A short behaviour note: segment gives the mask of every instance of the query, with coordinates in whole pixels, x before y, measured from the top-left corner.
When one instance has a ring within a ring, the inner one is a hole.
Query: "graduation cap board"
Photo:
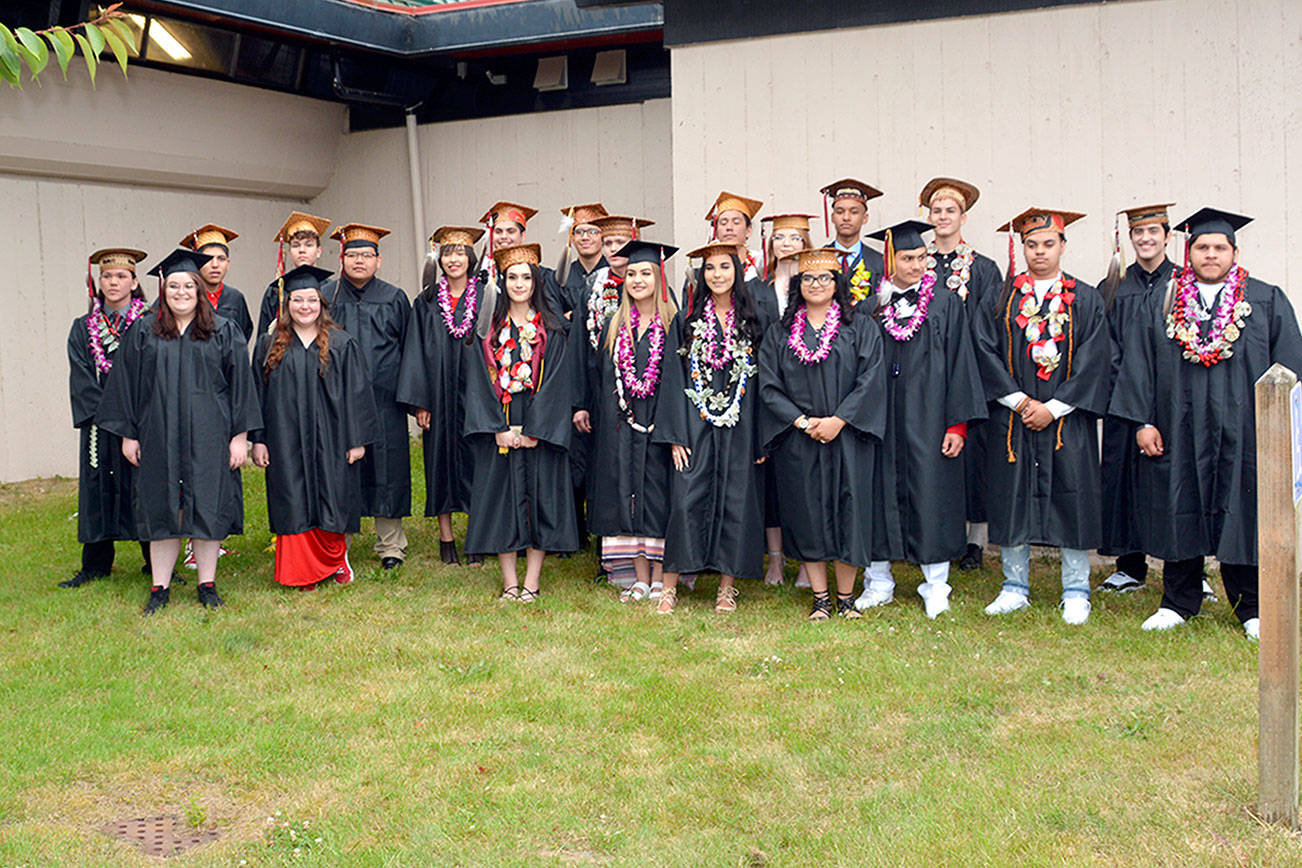
[[[573,205],[561,211],[563,217],[562,226],[562,231],[567,231],[580,224],[594,224],[597,218],[608,216],[608,212],[600,202],[581,205]]]
[[[769,247],[767,238],[777,232],[793,230],[809,233],[810,229],[809,221],[814,215],[794,213],[767,216],[761,219],[761,254],[763,258],[763,272],[766,278],[770,275],[768,257]]]
[[[838,252],[831,248],[813,248],[794,252],[780,258],[780,262],[793,264],[797,273],[803,273],[820,271],[841,272],[842,270]]]
[[[239,236],[233,231],[215,224],[209,223],[199,227],[186,234],[177,244],[182,247],[197,251],[211,245],[221,246],[229,254],[229,243]]]
[[[1013,235],[1018,234],[1024,242],[1032,233],[1048,230],[1056,232],[1061,235],[1065,235],[1065,227],[1084,217],[1084,213],[1033,207],[1027,209],[1001,226],[995,231],[1009,233],[1008,247],[1009,257],[1009,274],[1016,274],[1015,249]]]
[[[490,207],[479,220],[480,223],[491,225],[503,220],[517,223],[523,230],[527,225],[528,220],[538,213],[536,209],[514,203],[499,201]]]
[[[331,223],[330,219],[318,217],[294,210],[277,232],[273,240],[280,243],[288,243],[293,236],[301,232],[309,232],[316,235],[318,239],[325,237]]]
[[[889,280],[894,270],[894,255],[897,250],[911,250],[927,247],[922,234],[933,229],[932,225],[917,220],[909,219],[872,233],[867,237],[884,242],[884,277]]]
[[[635,239],[626,244],[614,255],[627,258],[629,265],[640,263],[650,263],[658,265],[660,274],[661,292],[662,301],[668,301],[668,295],[664,264],[666,260],[670,258],[677,252],[678,248],[674,246]]]
[[[541,249],[538,243],[529,243],[500,249],[493,252],[493,256],[498,272],[503,273],[513,265],[522,264],[541,265]]]
[[[147,274],[164,279],[172,274],[181,273],[191,273],[197,276],[204,265],[213,258],[212,255],[182,248],[173,251],[150,270]]]
[[[91,266],[97,265],[102,270],[116,268],[127,269],[135,275],[137,264],[148,255],[143,251],[131,248],[103,248],[93,252],[88,256],[87,277],[87,285],[90,298],[94,298],[96,290],[91,271]]]
[[[1191,243],[1200,236],[1206,234],[1224,234],[1232,246],[1237,246],[1235,232],[1252,221],[1251,217],[1208,207],[1204,207],[1176,224],[1176,228],[1185,233]]]
[[[944,177],[937,177],[928,181],[921,191],[919,197],[919,206],[929,209],[936,199],[950,199],[956,202],[963,212],[967,212],[976,202],[980,194],[979,189],[974,185],[959,179]]]
[[[452,245],[459,245],[471,248],[484,234],[484,229],[477,227],[449,226],[441,226],[432,233],[428,240],[431,250],[435,250],[443,246]]]
[[[358,223],[347,223],[337,228],[329,237],[340,242],[343,251],[364,247],[370,247],[378,251],[378,240],[391,233],[389,229]]]
[[[850,178],[843,178],[825,186],[820,189],[824,202],[825,234],[831,235],[829,208],[838,200],[847,198],[859,201],[865,205],[869,200],[882,196],[882,191],[878,190],[867,183]]]
[[[640,229],[644,227],[654,225],[654,221],[646,219],[622,215],[609,215],[593,219],[590,223],[600,229],[603,239],[608,236],[616,236],[629,238],[635,240],[640,239]]]

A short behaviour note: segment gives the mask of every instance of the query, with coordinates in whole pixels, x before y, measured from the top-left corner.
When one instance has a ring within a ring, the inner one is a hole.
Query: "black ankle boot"
[[[153,614],[164,608],[168,605],[170,597],[170,589],[157,586],[151,588],[150,595],[143,611],[143,615],[148,616]]]
[[[443,563],[459,565],[460,561],[458,555],[455,541],[440,541],[440,558]]]

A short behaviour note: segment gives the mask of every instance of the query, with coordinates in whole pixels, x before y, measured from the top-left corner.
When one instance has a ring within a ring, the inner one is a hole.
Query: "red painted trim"
[[[433,4],[417,7],[397,5],[383,0],[345,0],[352,3],[381,11],[416,16],[488,6],[529,2],[529,0],[457,0],[451,3]]]

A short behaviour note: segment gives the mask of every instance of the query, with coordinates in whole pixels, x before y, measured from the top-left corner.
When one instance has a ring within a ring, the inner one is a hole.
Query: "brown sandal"
[[[675,610],[677,593],[677,587],[671,588],[664,588],[661,593],[655,612],[659,615],[664,615],[673,614]]]
[[[728,586],[724,587],[720,587],[717,594],[715,610],[716,614],[723,614],[735,612],[737,608],[736,601],[739,595],[738,589],[734,586]]]

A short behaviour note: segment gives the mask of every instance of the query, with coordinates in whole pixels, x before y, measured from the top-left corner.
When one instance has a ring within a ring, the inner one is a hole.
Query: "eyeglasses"
[[[829,274],[817,274],[806,273],[801,275],[801,281],[803,285],[811,286],[816,284],[822,286],[828,286],[833,284],[835,279],[833,275]]]
[[[378,254],[370,251],[353,251],[344,253],[344,258],[348,260],[359,261],[366,261],[372,259],[377,258]]]
[[[577,228],[573,230],[573,235],[577,237],[595,237],[601,235],[601,230],[596,228]]]

